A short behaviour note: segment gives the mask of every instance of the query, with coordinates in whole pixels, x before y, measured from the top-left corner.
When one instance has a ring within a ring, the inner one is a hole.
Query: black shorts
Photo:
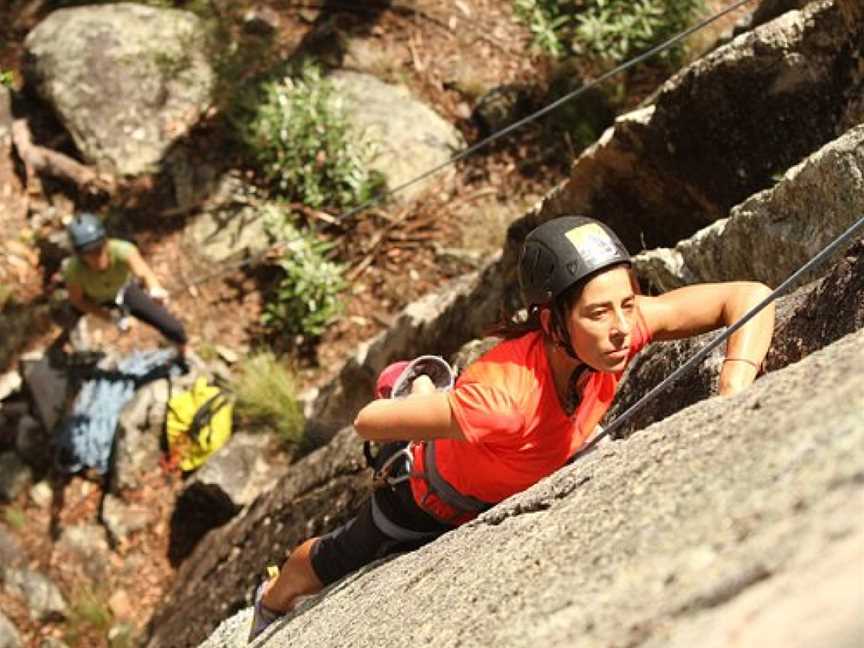
[[[417,549],[455,527],[437,521],[417,506],[406,480],[393,488],[383,488],[376,490],[364,504],[355,518],[346,524],[319,538],[311,550],[311,561],[314,571],[323,584],[328,585],[372,562],[391,554]]]

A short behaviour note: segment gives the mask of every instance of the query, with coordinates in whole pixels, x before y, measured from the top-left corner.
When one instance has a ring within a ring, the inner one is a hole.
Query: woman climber
[[[250,641],[277,618],[293,608],[299,600],[384,555],[418,547],[556,471],[584,446],[611,404],[623,372],[634,356],[651,341],[683,338],[733,324],[771,293],[762,283],[736,282],[691,285],[655,297],[639,295],[628,252],[613,232],[601,222],[580,216],[563,216],[539,225],[526,238],[519,261],[519,278],[527,319],[518,323],[508,318],[504,340],[464,370],[451,390],[415,364],[386,369],[379,378],[377,398],[361,409],[353,425],[361,438],[386,444],[378,465],[390,456],[383,482],[352,521],[326,535],[307,540],[291,552],[278,575],[261,585],[256,593]],[[752,383],[771,342],[775,313],[772,303],[728,338],[719,384],[720,395],[733,395]],[[395,369],[403,371],[399,382],[410,384],[404,398],[385,398]]]
[[[176,345],[180,358],[185,355],[187,338],[183,325],[163,305],[169,295],[161,286],[159,280],[144,260],[134,244],[117,239],[108,238],[102,221],[94,214],[80,213],[68,224],[67,231],[75,255],[66,260],[63,271],[71,304],[82,314],[91,314],[106,321],[117,320],[119,327],[124,328],[124,317],[129,314],[157,329],[164,336]]]

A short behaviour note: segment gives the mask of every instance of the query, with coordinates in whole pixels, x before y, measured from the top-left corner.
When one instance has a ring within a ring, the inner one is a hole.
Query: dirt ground
[[[385,329],[406,304],[473,268],[469,254],[461,262],[439,253],[443,249],[466,250],[484,259],[500,249],[507,224],[566,176],[567,164],[559,153],[550,155],[541,127],[530,127],[460,163],[439,178],[423,198],[410,203],[392,202],[375,207],[344,225],[325,229],[349,280],[344,313],[317,342],[298,349],[291,341],[268,336],[258,323],[274,272],[266,267],[240,268],[215,273],[184,246],[182,223],[143,213],[132,222],[136,242],[171,294],[170,307],[186,324],[193,348],[205,357],[217,344],[243,353],[262,344],[281,351],[285,362],[296,369],[303,387],[325,382],[360,343]],[[481,136],[471,119],[470,94],[501,85],[521,83],[542,89],[555,65],[530,47],[531,33],[513,17],[511,2],[487,0],[419,0],[410,7],[387,3],[320,2],[297,5],[283,0],[255,3],[277,26],[277,52],[287,56],[305,45],[314,48],[334,34],[361,36],[388,54],[384,80],[399,80],[460,129],[470,144]],[[175,495],[183,485],[178,474],[160,469],[148,477],[145,487],[123,496],[154,511],[154,523],[114,550],[100,580],[96,583],[80,563],[59,554],[55,542],[59,528],[97,520],[102,491],[100,482],[80,476],[56,485],[53,506],[40,509],[26,493],[5,507],[6,516],[0,520],[25,546],[32,566],[50,575],[78,606],[68,622],[35,624],[20,601],[0,591],[0,607],[20,630],[28,646],[38,646],[45,636],[64,637],[70,646],[107,646],[106,631],[110,623],[128,622],[134,635],[144,626],[175,575],[167,557],[168,527]],[[0,235],[5,243],[0,256],[0,280],[14,291],[4,311],[7,344],[15,347],[10,363],[25,349],[44,348],[63,331],[49,297],[62,287],[55,262],[49,263],[27,243],[59,231],[59,223],[34,226],[24,212],[0,219]],[[0,7],[0,32],[6,45],[0,48],[0,67],[20,72],[23,36],[43,16],[45,2],[20,0]],[[123,349],[160,345],[159,336],[141,324],[123,335],[107,324],[91,326],[98,343]],[[635,105],[665,78],[665,72],[648,69],[634,75],[625,108]],[[26,199],[64,205],[63,190],[52,191],[31,179]],[[107,623],[90,608],[110,610]],[[111,646],[126,646],[118,638]]]

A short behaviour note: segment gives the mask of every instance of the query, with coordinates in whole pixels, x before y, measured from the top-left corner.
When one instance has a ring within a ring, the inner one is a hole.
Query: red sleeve
[[[463,434],[470,443],[486,443],[498,441],[521,431],[524,426],[524,416],[512,398],[503,390],[480,383],[466,383],[458,386],[448,394],[451,410]]]

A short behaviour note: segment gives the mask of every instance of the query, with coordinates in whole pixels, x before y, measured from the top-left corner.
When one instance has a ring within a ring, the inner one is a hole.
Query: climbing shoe
[[[266,585],[274,576],[278,575],[278,568],[272,566],[268,568],[268,579],[260,584],[256,590],[254,598],[254,606],[252,620],[249,634],[247,642],[250,643],[275,621],[284,615],[283,614],[270,610],[263,605],[262,600]]]

